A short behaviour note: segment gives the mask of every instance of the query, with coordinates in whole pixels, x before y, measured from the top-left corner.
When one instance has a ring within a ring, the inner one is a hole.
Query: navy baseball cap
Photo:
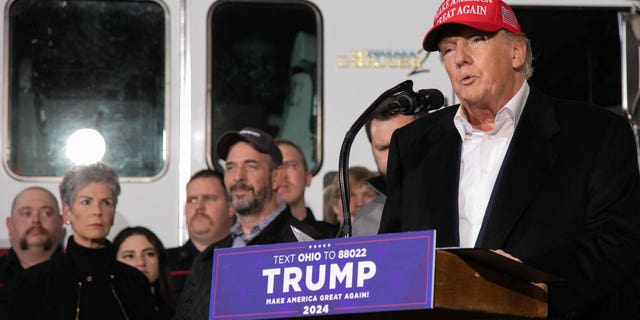
[[[252,128],[244,128],[238,131],[228,131],[223,134],[218,141],[216,149],[218,155],[221,159],[226,160],[230,148],[239,141],[243,141],[249,143],[253,148],[262,153],[268,154],[277,165],[282,165],[283,162],[282,157],[282,153],[270,135],[258,129]]]

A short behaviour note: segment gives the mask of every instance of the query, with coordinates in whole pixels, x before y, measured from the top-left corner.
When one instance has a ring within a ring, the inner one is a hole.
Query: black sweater
[[[30,269],[25,274],[25,284],[18,294],[16,304],[20,306],[20,319],[103,319],[107,320],[128,319],[155,319],[155,315],[148,280],[140,271],[116,260],[114,250],[109,242],[105,248],[92,249],[79,246],[71,236],[68,241],[67,252],[59,258]]]

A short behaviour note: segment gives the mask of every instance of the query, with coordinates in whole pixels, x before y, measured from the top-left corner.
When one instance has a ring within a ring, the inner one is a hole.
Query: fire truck
[[[300,145],[315,176],[305,198],[318,219],[322,219],[324,178],[337,170],[340,147],[349,127],[382,92],[406,80],[412,80],[416,89],[432,88],[442,91],[447,105],[458,103],[437,53],[427,53],[421,48],[422,38],[431,25],[440,0],[349,1],[321,0],[49,0],[1,0],[0,65],[2,100],[0,123],[2,167],[0,171],[0,215],[9,216],[12,199],[22,189],[36,185],[45,187],[58,196],[58,186],[65,171],[75,164],[102,161],[117,169],[122,187],[111,237],[126,225],[144,225],[156,232],[167,247],[177,246],[188,239],[183,210],[186,182],[193,173],[204,168],[223,169],[215,151],[216,141],[224,131],[256,126],[277,137],[285,137]],[[627,117],[632,126],[637,121],[640,28],[639,1],[624,0],[508,0],[533,45],[535,73],[530,82],[548,94],[569,99],[589,101]],[[359,132],[350,151],[350,164],[377,170],[365,134]],[[10,246],[6,228],[0,228],[0,247]]]

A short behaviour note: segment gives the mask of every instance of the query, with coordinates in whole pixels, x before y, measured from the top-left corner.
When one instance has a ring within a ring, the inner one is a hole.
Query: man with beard
[[[12,291],[18,283],[21,276],[26,269],[51,259],[55,255],[62,254],[61,241],[63,237],[62,218],[59,211],[58,203],[54,195],[46,189],[39,187],[30,187],[22,191],[14,198],[11,209],[11,214],[6,219],[11,245],[8,255],[0,258],[0,318],[4,319],[11,318],[10,304],[9,300],[12,296]]]
[[[225,183],[232,206],[236,212],[238,220],[231,229],[231,234],[233,241],[232,247],[240,247],[248,245],[278,243],[299,241],[291,226],[300,230],[315,239],[320,238],[316,230],[307,225],[302,223],[293,216],[290,209],[286,204],[277,202],[277,190],[283,175],[283,160],[281,152],[270,135],[257,129],[246,128],[237,132],[231,131],[224,134],[217,143],[217,152],[221,159],[225,159]]]
[[[210,245],[227,237],[230,229],[234,222],[234,215],[227,201],[223,175],[217,171],[205,169],[193,174],[186,186],[186,201],[184,209],[189,237],[189,241],[179,247],[168,249],[169,266],[172,283],[172,290],[176,298],[180,297],[186,278],[197,255]]]
[[[293,216],[299,220],[311,226],[328,239],[336,236],[338,232],[337,226],[321,221],[316,220],[310,208],[306,207],[305,200],[305,189],[311,184],[312,174],[308,169],[307,162],[300,147],[290,140],[280,138],[274,140],[283,155],[283,177],[280,182],[277,192],[277,197],[278,201],[285,203],[289,206]]]
[[[286,204],[277,202],[276,193],[282,177],[282,154],[270,135],[258,129],[246,128],[239,131],[227,131],[218,141],[216,150],[220,158],[225,160],[225,174],[224,179],[229,200],[236,214],[237,220],[230,231],[230,235],[223,240],[208,247],[195,260],[178,304],[175,319],[195,320],[208,318],[211,278],[214,249],[224,247],[242,247],[252,245],[270,244],[301,241],[311,238],[318,239],[323,237],[316,230],[295,218]]]

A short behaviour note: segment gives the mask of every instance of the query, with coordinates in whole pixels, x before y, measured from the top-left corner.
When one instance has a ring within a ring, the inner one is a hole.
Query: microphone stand
[[[349,210],[350,200],[349,181],[348,177],[349,159],[350,150],[353,142],[358,132],[366,122],[381,102],[390,96],[403,91],[412,91],[413,81],[407,80],[381,94],[357,119],[345,135],[341,148],[339,156],[338,178],[343,214],[343,222],[342,229],[343,237],[348,238],[352,237],[351,214]]]

